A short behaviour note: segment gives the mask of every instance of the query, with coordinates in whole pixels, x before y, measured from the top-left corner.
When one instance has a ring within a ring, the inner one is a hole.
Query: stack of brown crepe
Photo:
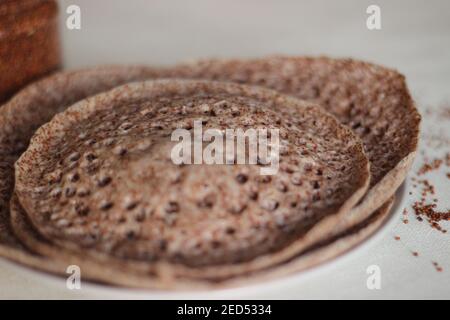
[[[0,255],[31,267],[63,275],[69,265],[79,265],[84,279],[123,286],[169,289],[239,285],[302,271],[339,255],[363,241],[379,227],[388,215],[395,193],[411,166],[417,145],[420,118],[409,93],[403,76],[395,71],[371,64],[352,60],[302,57],[272,57],[252,60],[208,60],[166,68],[114,66],[59,73],[30,85],[0,108]],[[192,129],[192,123],[200,118],[205,129],[279,128],[283,147],[280,151],[279,171],[271,176],[260,176],[260,165],[176,165],[170,158],[172,148],[171,133],[178,128]]]

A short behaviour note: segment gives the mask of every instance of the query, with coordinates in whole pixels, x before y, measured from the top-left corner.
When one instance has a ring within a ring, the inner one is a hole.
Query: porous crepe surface
[[[16,164],[16,192],[32,223],[45,238],[72,249],[93,249],[125,260],[162,261],[197,267],[244,262],[287,246],[323,217],[352,207],[365,191],[368,181],[368,164],[358,139],[335,119],[317,107],[266,89],[238,85],[200,81],[161,80],[127,85],[78,103],[38,130],[29,147]],[[279,174],[272,177],[260,177],[258,166],[175,165],[170,158],[171,147],[170,134],[176,128],[191,128],[193,119],[202,118],[206,129],[279,127],[286,143],[281,153]]]
[[[113,261],[95,261],[88,256],[81,253],[72,252],[53,245],[44,238],[34,229],[19,203],[16,196],[14,194],[11,200],[11,224],[15,234],[25,246],[34,252],[39,252],[40,255],[16,250],[15,261],[39,270],[50,272],[57,275],[66,275],[66,270],[69,265],[77,265],[82,271],[82,275],[83,279],[91,281],[130,287],[160,289],[167,289],[174,286],[173,279],[164,280],[160,278],[156,278],[154,268],[147,268],[145,274],[141,273],[136,273],[135,270],[128,270],[126,266],[117,260]],[[193,284],[186,281],[182,283],[177,282],[177,288],[194,288]]]
[[[14,163],[25,150],[32,136],[41,125],[47,122],[57,113],[65,109],[70,105],[84,98],[113,88],[124,83],[146,79],[155,75],[152,69],[139,66],[105,66],[81,70],[59,73],[37,82],[25,88],[8,102],[0,108],[0,248],[3,255],[14,256],[16,252],[8,252],[13,248],[23,248],[11,232],[9,222],[9,204],[14,186]]]
[[[35,83],[21,92],[5,106],[0,114],[0,137],[2,157],[0,187],[0,231],[0,242],[17,246],[7,227],[9,201],[11,194],[13,178],[10,167],[24,150],[36,128],[50,119],[55,113],[65,109],[70,104],[93,94],[110,89],[119,84],[140,79],[169,76],[221,79],[265,85],[299,97],[319,102],[345,122],[353,125],[358,132],[365,128],[361,134],[372,165],[372,187],[368,195],[347,218],[352,221],[361,220],[373,211],[395,191],[403,179],[412,162],[417,138],[419,117],[409,95],[403,76],[392,70],[364,62],[347,59],[340,59],[301,57],[271,57],[273,58],[246,60],[210,60],[177,67],[167,70],[157,70],[140,67],[100,67],[72,72],[64,72]],[[410,131],[410,136],[403,133],[399,139],[394,139],[395,135],[382,132],[382,136],[378,138],[374,132],[380,133],[379,129],[372,131],[371,124],[377,124],[377,129],[384,126],[387,118],[392,130]],[[392,153],[397,155],[390,155],[392,162],[384,168],[380,166],[385,156]],[[388,175],[384,174],[394,165],[397,159],[402,159]],[[378,125],[377,113],[382,123]],[[384,143],[377,147],[377,141]],[[401,158],[409,152],[408,156]]]
[[[70,104],[83,98],[113,87],[124,82],[155,76],[154,70],[140,67],[98,67],[90,69],[60,73],[32,85],[22,91],[8,104],[3,109],[0,115],[5,122],[5,126],[1,127],[6,133],[2,138],[2,142],[6,142],[1,150],[5,154],[4,150],[11,150],[7,168],[3,168],[0,172],[5,178],[0,181],[3,185],[2,199],[4,204],[0,221],[4,228],[3,236],[11,234],[8,221],[9,213],[7,206],[11,192],[13,179],[12,164],[27,145],[31,136],[39,125],[46,122],[57,112],[63,110]],[[73,252],[68,252],[62,257],[62,249],[54,246],[47,247],[48,250],[33,250],[49,256],[52,258],[42,257],[28,252],[12,237],[8,237],[9,241],[7,246],[0,246],[1,255],[32,267],[56,273],[64,273],[67,265],[74,261],[79,264],[81,259],[76,259]],[[114,276],[107,279],[122,279],[118,284],[135,286],[158,287],[153,283],[148,285],[140,279],[133,283],[128,275],[124,278],[121,270]],[[94,279],[101,280],[103,275],[108,276],[111,264],[107,263],[108,269],[103,266],[89,268],[95,270]],[[31,249],[39,243],[36,238],[31,237]],[[12,122],[20,124],[16,130],[8,124]],[[19,232],[16,225],[15,233],[31,235],[31,233]],[[59,259],[48,252],[57,253]],[[84,266],[87,262],[85,258],[81,258]],[[4,236],[1,243],[6,244]]]
[[[38,269],[47,271],[57,274],[65,274],[66,267],[73,264],[79,266],[84,274],[82,278],[104,283],[130,287],[160,289],[170,289],[187,290],[236,287],[270,280],[308,269],[342,254],[351,249],[375,232],[385,221],[388,216],[393,200],[389,201],[364,221],[336,237],[318,243],[308,248],[302,254],[273,267],[255,272],[244,273],[236,277],[212,281],[199,281],[199,279],[177,278],[176,274],[167,272],[167,266],[148,268],[143,272],[136,272],[136,269],[129,269],[128,265],[116,260],[112,261],[92,260],[89,256],[75,252],[67,251],[52,245],[35,231],[14,195],[11,204],[11,221],[16,234],[23,243],[33,250],[41,253],[47,257],[38,259],[31,255],[23,257],[25,263]]]
[[[163,71],[140,67],[100,67],[70,72],[63,72],[37,82],[23,90],[6,105],[2,107],[0,114],[0,140],[2,144],[0,150],[2,154],[0,170],[1,177],[0,182],[0,238],[0,254],[25,264],[53,272],[55,265],[55,259],[42,258],[27,252],[14,237],[11,232],[9,222],[9,200],[11,196],[13,185],[13,164],[24,150],[36,128],[49,120],[57,112],[61,111],[74,102],[86,97],[112,88],[122,83],[136,80],[162,76]],[[413,157],[412,153],[410,158],[404,160],[403,169],[400,165],[398,172],[392,174],[391,190],[401,181]],[[333,59],[323,58],[307,58],[300,57],[289,59],[308,61],[320,60],[324,63],[336,64]],[[348,60],[346,63],[365,68],[373,66],[362,62]],[[379,199],[386,197],[386,192],[381,187],[378,191],[381,195]],[[362,209],[367,213],[371,205]],[[403,77],[391,71],[398,79]],[[353,86],[349,81],[341,84]],[[361,232],[361,240],[367,237]],[[325,73],[334,68],[325,68]],[[370,106],[370,102],[362,104]],[[19,124],[17,126],[11,125],[13,123]],[[321,252],[316,251],[319,257]],[[376,79],[382,81],[383,77]],[[55,251],[61,250],[55,247]],[[329,77],[323,76],[324,80]],[[412,110],[413,115],[417,112]],[[351,217],[351,214],[344,217]],[[403,125],[408,125],[406,121]]]
[[[366,216],[390,198],[403,180],[414,156],[418,140],[420,117],[410,96],[404,76],[393,70],[365,62],[348,59],[333,59],[325,57],[293,57],[275,56],[261,59],[210,59],[184,64],[165,70],[165,76],[219,80],[263,86],[309,101],[318,103],[342,122],[352,128],[357,135],[362,139],[371,164],[371,181],[372,193],[363,202],[363,207],[359,208]]]

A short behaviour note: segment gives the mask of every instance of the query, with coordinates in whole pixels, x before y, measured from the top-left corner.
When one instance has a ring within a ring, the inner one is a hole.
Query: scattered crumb
[[[402,213],[403,217],[403,219],[402,220],[404,224],[408,224],[409,223],[409,219],[407,218],[408,214],[408,211],[405,207]]]
[[[420,169],[419,168],[418,175],[422,175],[435,170],[439,169],[443,162],[443,160],[441,159],[435,159],[429,163],[425,163]]]
[[[443,271],[443,268],[436,262],[432,262],[433,266],[435,267],[436,271],[441,272]]]
[[[442,221],[450,221],[450,209],[445,212],[436,211],[436,204],[425,204],[422,202],[414,202],[413,208],[417,217],[418,221],[423,221],[423,216],[428,221],[431,227],[443,233],[447,233],[447,231],[441,227],[439,223]]]
[[[422,197],[425,197],[431,194],[432,195],[436,194],[435,193],[435,189],[433,185],[427,180],[425,179],[426,180],[421,180],[417,181],[423,186],[422,194],[421,192]]]
[[[436,210],[438,199],[436,198],[432,199],[432,204],[427,203],[427,196],[435,194],[435,188],[426,178],[421,180],[416,180],[422,187],[421,197],[420,201],[416,201],[412,207],[415,213],[416,217],[418,221],[423,221],[424,217],[428,221],[431,227],[445,234],[448,231],[441,227],[439,223],[442,221],[450,221],[450,211],[442,212]]]

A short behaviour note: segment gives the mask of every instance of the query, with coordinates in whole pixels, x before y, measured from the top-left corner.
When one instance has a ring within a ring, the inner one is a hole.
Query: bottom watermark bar
[[[75,301],[37,301],[8,302],[17,315],[17,311],[32,309],[35,314],[47,312],[51,306],[50,303],[60,303],[65,310],[70,310],[70,314],[71,318],[85,318],[87,310],[82,304],[88,305],[90,317],[97,311],[103,318],[108,313],[113,313],[116,318],[122,318],[129,319],[133,314],[146,315],[145,317],[149,319],[263,319],[296,319],[303,315],[321,310],[320,305],[324,301],[268,300],[164,300],[140,301],[82,301],[79,300]],[[4,311],[7,307],[5,302],[0,302],[0,306]],[[19,307],[19,303],[32,304],[32,306],[24,307]],[[59,314],[58,319],[65,319],[64,314]],[[333,309],[339,309],[339,305],[334,303]],[[347,307],[340,303],[342,312]]]

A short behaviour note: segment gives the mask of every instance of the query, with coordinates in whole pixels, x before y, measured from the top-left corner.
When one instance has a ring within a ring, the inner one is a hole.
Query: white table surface
[[[65,63],[67,69],[109,63],[145,63],[157,65],[168,64],[201,57],[251,57],[271,54],[314,55],[322,54],[339,57],[351,57],[367,60],[395,68],[406,75],[411,90],[424,117],[422,134],[439,136],[450,140],[450,119],[438,115],[443,105],[450,106],[450,1],[406,1],[359,0],[349,1],[246,1],[230,0],[226,1],[108,0],[61,0],[61,24]],[[258,298],[287,299],[312,298],[450,298],[450,236],[431,229],[426,222],[418,222],[413,216],[410,206],[417,196],[408,178],[406,182],[404,203],[397,208],[392,219],[384,229],[367,243],[341,258],[307,273],[254,287],[210,293],[161,294],[149,291],[141,292],[86,285],[76,292],[66,289],[65,280],[43,275],[0,259],[0,298],[220,298]],[[450,179],[445,175],[450,169],[446,166],[425,176],[436,186],[440,209],[447,210],[450,206]],[[69,4],[78,4],[82,11],[82,29],[70,31],[64,27],[65,10]],[[366,9],[371,3],[381,6],[382,30],[370,31],[366,28]],[[420,148],[431,158],[441,157],[450,151],[449,144],[438,146],[432,142],[421,140]],[[381,270],[381,290],[368,290],[366,268],[371,265],[378,265]],[[402,223],[402,212],[405,207],[410,211],[409,224]],[[419,155],[415,163],[414,172],[423,164],[423,155]],[[444,270],[437,272],[431,261],[437,261]],[[419,252],[418,258],[411,255],[412,250]],[[441,225],[450,229],[450,222]]]

